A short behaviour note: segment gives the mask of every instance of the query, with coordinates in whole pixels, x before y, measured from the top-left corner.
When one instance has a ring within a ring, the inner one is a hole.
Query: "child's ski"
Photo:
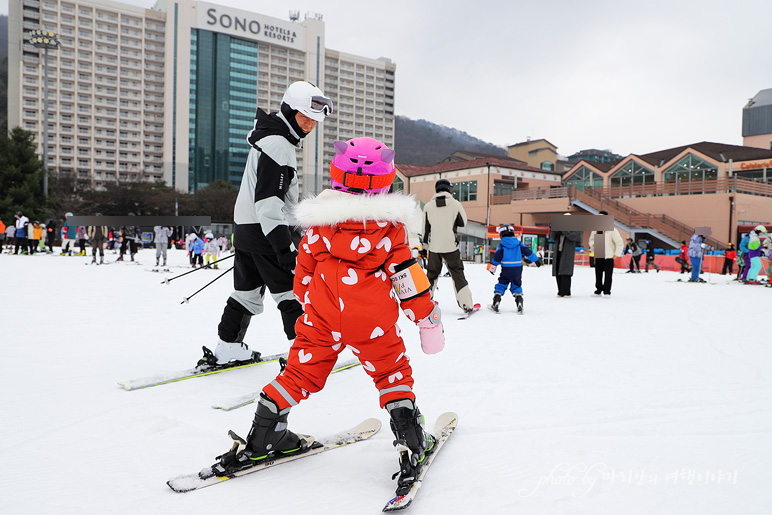
[[[278,465],[365,440],[376,434],[381,429],[381,422],[377,419],[371,418],[348,430],[318,441],[309,436],[304,436],[309,443],[309,450],[303,453],[284,457],[272,458],[257,462],[255,466],[234,473],[228,476],[219,477],[212,474],[212,470],[209,466],[197,473],[178,476],[167,481],[167,485],[175,492],[183,493],[220,483],[224,481],[255,472]]]
[[[458,320],[463,320],[468,318],[473,314],[477,312],[481,307],[482,306],[478,303],[476,304],[475,304],[471,310],[466,311],[464,315],[458,318]]]
[[[236,409],[251,404],[260,397],[261,390],[254,392],[220,402],[212,405],[212,408],[228,411]],[[353,359],[341,363],[334,368],[331,373],[334,373],[358,366],[360,363],[357,359]]]
[[[434,431],[432,433],[436,439],[435,447],[432,453],[426,457],[426,462],[411,487],[407,494],[395,498],[389,501],[382,510],[385,512],[394,511],[407,508],[412,502],[421,486],[426,475],[431,465],[445,443],[453,432],[457,425],[458,417],[456,413],[448,412],[441,415],[437,420]]]

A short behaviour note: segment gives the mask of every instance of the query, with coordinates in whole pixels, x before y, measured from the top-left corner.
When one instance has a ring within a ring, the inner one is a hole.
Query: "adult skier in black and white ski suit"
[[[299,81],[290,85],[284,94],[279,112],[268,114],[258,108],[254,127],[246,139],[251,146],[234,211],[235,230],[233,240],[235,251],[234,278],[234,291],[227,300],[218,329],[219,341],[212,356],[206,348],[201,364],[211,364],[213,358],[218,364],[250,360],[256,357],[243,341],[244,336],[252,316],[262,313],[266,287],[271,293],[281,313],[285,333],[290,341],[295,338],[294,324],[302,312],[302,307],[293,294],[294,270],[300,236],[290,225],[287,215],[299,200],[296,149],[302,147],[302,141],[333,109],[332,103],[319,88],[307,82]]]

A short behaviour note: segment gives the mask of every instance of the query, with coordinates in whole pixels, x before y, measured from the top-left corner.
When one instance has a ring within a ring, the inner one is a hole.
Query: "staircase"
[[[615,223],[619,224],[628,232],[647,232],[666,242],[670,243],[674,248],[678,248],[681,241],[688,241],[694,233],[694,228],[664,214],[656,215],[638,211],[616,200],[612,199],[593,189],[582,191],[574,187],[568,187],[568,196],[572,205],[578,205],[591,212],[603,210],[614,216]],[[722,250],[728,247],[725,243],[709,235],[706,240],[707,245]]]

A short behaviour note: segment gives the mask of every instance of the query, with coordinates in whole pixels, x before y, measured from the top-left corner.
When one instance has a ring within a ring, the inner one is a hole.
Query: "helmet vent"
[[[354,158],[350,158],[351,162],[356,163],[354,164],[358,164],[358,160]]]
[[[369,165],[373,164],[373,161],[365,161],[364,163],[365,165]]]

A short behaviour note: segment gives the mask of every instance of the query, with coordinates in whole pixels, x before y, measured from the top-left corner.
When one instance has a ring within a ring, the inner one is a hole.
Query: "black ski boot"
[[[300,437],[287,429],[287,420],[290,409],[279,410],[274,401],[261,393],[251,430],[246,440],[242,439],[232,431],[228,433],[234,441],[232,448],[226,453],[216,458],[219,462],[211,467],[211,474],[221,477],[249,468],[268,459],[302,453],[310,449],[308,440]],[[206,478],[208,469],[204,469],[200,474],[201,478]]]
[[[499,312],[499,307],[501,300],[501,294],[497,293],[495,293],[493,299],[493,301],[491,305],[491,309],[496,312]]]
[[[398,486],[396,492],[398,496],[404,495],[409,491],[419,474],[424,460],[434,449],[435,440],[432,435],[424,431],[423,424],[424,419],[414,402],[408,399],[401,399],[387,403],[385,407],[389,413],[391,419],[390,425],[396,439],[393,443],[400,453],[400,471],[394,474],[393,479],[398,478]]]
[[[522,293],[516,293],[515,296],[515,300],[518,314],[523,314],[523,297]]]

